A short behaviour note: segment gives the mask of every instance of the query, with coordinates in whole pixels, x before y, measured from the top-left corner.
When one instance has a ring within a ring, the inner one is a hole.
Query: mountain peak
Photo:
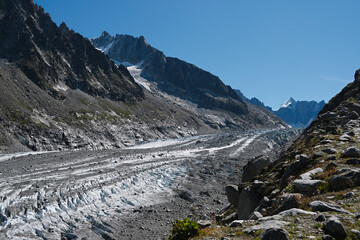
[[[280,108],[286,108],[290,107],[290,105],[294,104],[296,102],[291,96],[286,102],[282,104]]]
[[[108,38],[112,36],[107,32],[107,31],[103,31],[101,35],[102,38]]]

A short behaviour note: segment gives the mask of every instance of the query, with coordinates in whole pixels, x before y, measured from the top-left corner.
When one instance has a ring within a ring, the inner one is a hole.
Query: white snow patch
[[[64,91],[64,92],[68,90],[70,88],[64,83],[61,82],[56,85],[52,87],[54,88],[54,89],[58,91]]]
[[[141,68],[139,65],[135,65],[127,67],[128,70],[133,77],[136,83],[143,87],[150,92],[152,92],[151,88],[150,90],[150,85],[149,81],[148,81],[142,77],[141,76],[142,69]]]

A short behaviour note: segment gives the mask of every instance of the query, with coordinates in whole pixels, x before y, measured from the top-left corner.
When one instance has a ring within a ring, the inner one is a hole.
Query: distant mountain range
[[[264,108],[272,112],[283,120],[292,127],[306,127],[310,125],[313,120],[314,120],[325,105],[324,101],[317,102],[315,101],[296,101],[290,97],[286,102],[282,104],[278,110],[273,110],[271,107],[267,106],[257,98],[253,98],[249,99],[245,97],[243,93],[239,90],[235,90],[238,95],[245,101]]]

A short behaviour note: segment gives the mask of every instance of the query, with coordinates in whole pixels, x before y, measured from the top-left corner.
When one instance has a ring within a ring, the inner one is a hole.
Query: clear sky
[[[329,100],[353,79],[355,70],[360,68],[360,20],[359,15],[360,1],[356,0],[246,0],[105,0],[33,0],[43,6],[57,24],[63,21],[71,28],[88,38],[98,37],[105,30],[113,35],[117,33],[138,36],[143,35],[150,44],[162,51],[168,56],[176,57],[196,65],[218,76],[227,84],[242,91],[248,98],[256,97],[276,110],[287,98],[292,97],[296,100]]]

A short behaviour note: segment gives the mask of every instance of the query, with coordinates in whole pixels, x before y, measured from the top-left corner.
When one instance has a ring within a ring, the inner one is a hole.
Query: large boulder
[[[315,174],[323,172],[323,169],[321,168],[316,168],[314,169],[313,169],[305,173],[300,175],[300,179],[303,180],[311,180],[313,175],[315,175]]]
[[[288,166],[284,173],[282,177],[282,182],[284,182],[291,176],[293,176],[297,174],[303,170],[305,168],[309,161],[309,158],[305,155],[301,154],[303,155],[300,155],[296,156],[296,161]]]
[[[355,169],[345,169],[344,171],[339,174],[332,176],[328,181],[330,190],[337,191],[358,186],[360,186],[360,171]]]
[[[281,196],[279,202],[280,206],[275,210],[275,214],[286,210],[299,207],[301,203],[303,195],[298,193],[294,193],[296,194],[288,194]]]
[[[267,156],[261,155],[259,156],[254,158],[250,160],[249,161],[245,166],[243,169],[242,182],[246,182],[250,181],[256,176],[261,173],[261,170],[267,167],[271,162],[270,158]]]
[[[237,207],[237,211],[238,219],[241,220],[248,220],[250,216],[250,215],[255,209],[258,206],[259,202],[259,198],[257,194],[253,192],[248,188],[245,188],[241,191]]]
[[[327,202],[318,201],[314,201],[310,203],[310,207],[312,208],[312,211],[317,212],[315,211],[323,212],[332,211],[342,213],[350,214],[350,212],[334,204],[327,203]]]
[[[345,228],[338,218],[334,216],[332,216],[328,218],[323,225],[323,230],[327,233],[334,237],[336,239],[344,239],[347,237],[347,233]]]
[[[229,185],[225,187],[225,189],[226,195],[229,202],[231,204],[235,206],[237,206],[240,194],[239,190],[237,185]]]
[[[294,189],[298,192],[307,195],[311,195],[315,193],[318,189],[320,185],[324,183],[324,181],[320,180],[301,180],[297,179],[299,180],[294,180],[293,185]]]
[[[267,229],[261,233],[260,238],[262,240],[289,240],[290,238],[289,233],[285,230],[281,228],[271,228]]]
[[[360,157],[360,149],[359,149],[355,147],[350,147],[346,149],[341,152],[341,157],[346,158],[344,157],[349,157],[356,158]]]
[[[256,232],[260,230],[264,230],[274,228],[281,228],[285,226],[290,224],[290,222],[283,221],[279,220],[267,220],[269,221],[264,221],[259,224],[252,226],[243,230],[243,232],[250,234]]]

